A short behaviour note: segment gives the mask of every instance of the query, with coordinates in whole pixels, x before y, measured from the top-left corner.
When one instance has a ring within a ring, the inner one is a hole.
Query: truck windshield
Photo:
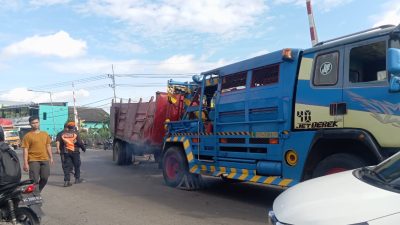
[[[5,137],[18,137],[19,135],[17,131],[6,131],[5,133]]]

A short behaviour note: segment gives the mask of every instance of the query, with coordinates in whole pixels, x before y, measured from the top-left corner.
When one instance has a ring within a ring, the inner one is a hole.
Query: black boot
[[[84,179],[80,178],[76,178],[78,179],[75,179],[75,184],[78,184],[84,182]]]
[[[64,187],[67,187],[72,186],[71,182],[69,181],[65,181],[64,183]]]

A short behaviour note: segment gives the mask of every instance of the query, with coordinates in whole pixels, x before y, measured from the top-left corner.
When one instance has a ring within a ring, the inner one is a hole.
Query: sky
[[[82,106],[101,107],[107,109],[113,96],[112,81],[109,74],[115,74],[116,90],[117,98],[137,100],[142,97],[146,101],[157,91],[166,91],[167,79],[189,81],[193,75],[235,62],[289,47],[305,49],[311,47],[308,19],[304,0],[156,0],[150,1],[138,0],[0,0],[0,100],[6,100],[28,102],[49,102],[50,92],[54,101],[73,103],[72,91],[75,90],[76,104]],[[312,0],[313,10],[319,40],[322,41],[384,24],[400,24],[400,0]]]

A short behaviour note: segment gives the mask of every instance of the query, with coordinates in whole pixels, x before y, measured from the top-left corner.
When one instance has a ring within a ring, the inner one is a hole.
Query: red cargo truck
[[[174,121],[179,120],[183,110],[183,96],[174,94],[173,96],[163,92],[156,92],[155,102],[153,96],[148,103],[140,101],[135,103],[129,101],[128,103],[116,102],[113,101],[110,112],[110,126],[113,137],[113,160],[119,165],[128,165],[132,163],[132,157],[136,155],[150,154],[154,154],[154,158],[158,163],[164,136],[166,131],[164,127],[166,121]],[[171,97],[179,101],[170,101]]]

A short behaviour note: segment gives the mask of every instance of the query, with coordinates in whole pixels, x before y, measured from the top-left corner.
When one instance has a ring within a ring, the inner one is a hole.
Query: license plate
[[[40,196],[27,196],[23,198],[23,202],[28,205],[33,204],[43,203],[42,202],[42,197]]]

